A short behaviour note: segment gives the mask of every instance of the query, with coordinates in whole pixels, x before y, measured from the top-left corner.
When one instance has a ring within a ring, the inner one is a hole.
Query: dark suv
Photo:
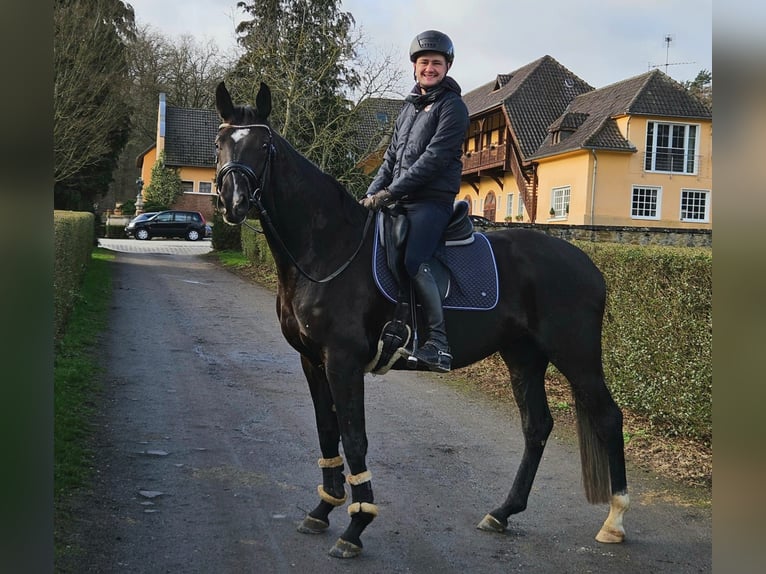
[[[140,240],[147,240],[153,237],[182,237],[191,241],[196,241],[205,237],[206,233],[206,221],[200,212],[171,210],[159,212],[148,217],[143,213],[129,222],[125,229],[128,235]]]

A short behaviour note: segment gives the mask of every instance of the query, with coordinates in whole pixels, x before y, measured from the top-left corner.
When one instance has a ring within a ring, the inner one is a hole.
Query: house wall
[[[586,216],[590,213],[590,186],[592,178],[591,160],[587,152],[580,151],[566,156],[558,156],[548,161],[540,161],[537,172],[538,176],[538,206],[536,222],[541,223],[557,223],[581,224],[590,223]],[[562,217],[552,217],[549,212],[552,207],[553,189],[566,186],[570,187],[570,209],[569,214]]]
[[[182,167],[179,174],[182,181],[190,181],[194,183],[193,192],[186,192],[174,203],[173,208],[201,212],[208,221],[212,219],[214,213],[215,183],[215,168]],[[211,193],[200,193],[200,182],[207,182],[211,183]]]
[[[518,200],[518,188],[515,180],[509,172],[504,179],[502,189],[499,185],[493,178],[487,177],[481,177],[477,185],[479,192],[477,193],[473,186],[463,181],[456,199],[461,199],[469,201],[471,208],[470,214],[485,216],[484,208],[487,197],[493,191],[496,198],[496,208],[494,221],[501,222],[505,222],[506,210],[506,202],[508,194],[513,194],[514,202],[513,213],[516,214],[516,204]]]
[[[155,147],[143,155],[143,161],[141,169],[141,178],[144,182],[141,195],[151,181],[151,175],[152,169],[157,160],[157,148]]]

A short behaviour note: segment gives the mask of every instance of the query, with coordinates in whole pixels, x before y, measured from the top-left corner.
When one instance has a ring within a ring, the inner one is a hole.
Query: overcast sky
[[[416,34],[427,29],[438,29],[448,34],[455,44],[456,60],[450,73],[467,92],[493,80],[497,74],[510,72],[545,55],[550,55],[585,81],[598,88],[645,72],[657,65],[672,77],[681,82],[693,79],[701,69],[712,71],[712,0],[474,0],[470,2],[450,2],[443,0],[342,0],[341,9],[351,13],[368,41],[367,48],[373,53],[389,52],[400,56],[406,80],[404,89],[409,90],[411,76],[408,54],[409,43]],[[225,51],[236,50],[234,27],[244,16],[236,7],[237,0],[126,0],[134,7],[138,25],[146,25],[172,38],[185,34],[193,35],[201,42],[213,40]],[[665,40],[668,35],[672,38],[669,47]]]

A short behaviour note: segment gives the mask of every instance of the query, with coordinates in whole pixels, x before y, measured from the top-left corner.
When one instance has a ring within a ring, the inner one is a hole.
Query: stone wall
[[[581,226],[561,224],[554,224],[499,223],[497,227],[521,227],[535,229],[566,240],[576,240],[598,242],[608,242],[639,245],[662,245],[684,247],[712,247],[712,231],[704,229],[687,229],[644,227],[594,226],[589,225]]]

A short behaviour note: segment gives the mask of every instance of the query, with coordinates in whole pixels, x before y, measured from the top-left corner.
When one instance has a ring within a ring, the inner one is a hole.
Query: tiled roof
[[[215,139],[220,119],[216,110],[210,109],[195,109],[167,106],[165,124],[165,162],[167,166],[178,167],[186,166],[193,167],[215,167]]]
[[[404,103],[404,99],[370,98],[360,102],[355,111],[357,118],[356,132],[353,144],[359,157],[365,156],[387,145],[393,132],[395,121]]]
[[[502,105],[504,109],[523,158],[527,159],[537,150],[548,134],[548,128],[564,111],[569,103],[579,95],[595,89],[550,56],[547,55],[508,74],[499,74],[495,80],[465,94],[463,99],[467,106],[471,117]]]
[[[694,119],[712,119],[712,113],[705,105],[687,92],[684,87],[658,70],[648,72],[581,95],[574,99],[561,117],[550,125],[548,136],[537,151],[531,158],[537,158],[584,148],[635,151],[635,146],[620,133],[614,118],[626,115],[646,115],[656,117],[672,117]],[[573,118],[578,118],[579,123],[569,137],[553,144],[553,132],[560,129],[566,130]]]

